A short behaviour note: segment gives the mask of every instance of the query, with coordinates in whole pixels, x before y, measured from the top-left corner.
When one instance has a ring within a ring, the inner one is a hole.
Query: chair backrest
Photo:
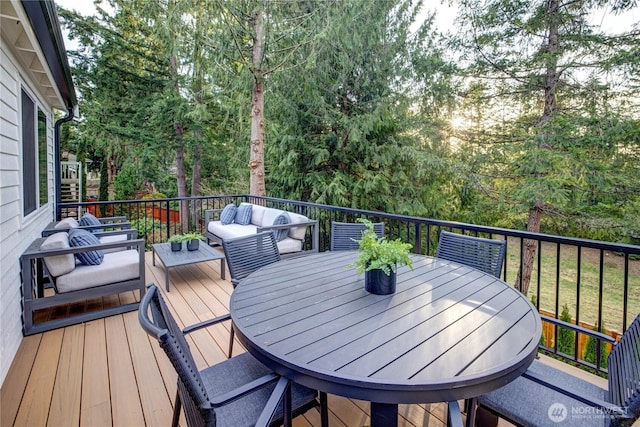
[[[262,267],[281,260],[276,240],[273,231],[268,231],[231,239],[225,239],[222,243],[227,263],[231,277],[231,281],[234,287],[243,279],[250,274]]]
[[[640,313],[632,323],[630,327],[625,331],[619,342],[615,345],[608,358],[608,383],[609,401],[617,406],[625,408],[628,416],[634,419],[640,418]]]
[[[500,278],[503,260],[505,255],[506,247],[506,240],[498,240],[475,237],[445,231],[441,231],[436,256],[438,258],[461,263],[493,275]]]
[[[365,224],[357,223],[331,222],[330,251],[350,250],[354,250],[358,249],[358,243],[354,241],[362,239],[362,232],[367,228]],[[384,237],[384,225],[383,221],[378,223],[373,223],[375,233],[380,237]]]
[[[178,389],[182,403],[185,409],[185,415],[190,426],[197,425],[215,425],[215,415],[199,372],[183,333],[176,323],[158,289],[154,284],[150,284],[140,303],[138,314],[139,321],[143,329],[150,335],[156,338],[177,372],[178,376]]]

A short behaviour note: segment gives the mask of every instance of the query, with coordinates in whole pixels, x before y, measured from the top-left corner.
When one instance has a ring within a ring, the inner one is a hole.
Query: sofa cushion
[[[263,224],[263,219],[265,211],[267,208],[263,206],[259,205],[253,205],[252,208],[252,212],[251,223],[254,225],[258,226],[262,226]]]
[[[280,254],[292,253],[302,251],[302,241],[294,239],[288,237],[276,243]]]
[[[220,221],[210,221],[207,227],[208,231],[213,234],[224,240],[253,234],[257,233],[257,227],[252,224],[246,225],[242,225],[234,223],[226,225],[222,225]]]
[[[273,208],[265,208],[265,212],[262,221],[262,226],[268,226],[273,225],[276,218],[284,212],[285,211]]]
[[[44,257],[44,261],[48,271],[51,276],[56,277],[66,274],[74,270],[76,264],[73,254],[67,254],[65,255],[61,255]],[[42,250],[68,249],[69,247],[68,233],[64,232],[59,232],[48,236],[39,248]]]
[[[306,234],[307,226],[303,226],[299,227],[292,227],[289,231],[289,237],[299,240],[304,240]],[[308,222],[309,220],[307,217],[299,214],[289,212],[290,223],[295,224],[303,222]]]
[[[58,278],[56,284],[58,292],[62,293],[120,282],[127,280],[132,280],[139,277],[139,255],[137,250],[127,250],[105,254],[102,264],[98,265],[78,265],[73,271]]]
[[[100,243],[99,239],[89,231],[82,229],[72,229],[69,233],[69,245],[72,247],[78,247],[95,245],[99,245]],[[104,252],[101,250],[93,250],[89,251],[75,253],[75,255],[81,264],[88,265],[99,265],[102,263],[104,256]]]
[[[55,224],[54,228],[59,229],[67,229],[80,227],[78,222],[75,218],[69,217],[63,219],[56,224]]]
[[[78,223],[79,223],[80,226],[96,226],[101,225],[101,223],[95,216],[88,212],[86,212],[83,216]],[[95,233],[96,232],[101,232],[104,230],[102,229],[92,229],[91,231]]]
[[[108,234],[110,235],[99,236],[99,240],[101,244],[118,242],[127,240],[128,238],[127,234],[112,234],[114,235]],[[122,251],[125,247],[117,247],[113,248],[103,249],[103,252],[106,254],[111,252],[115,252]]]
[[[241,203],[237,210],[234,220],[235,223],[242,225],[246,225],[251,224],[252,214],[252,205],[247,203]]]
[[[289,224],[290,220],[289,216],[287,212],[284,212],[276,217],[272,225],[282,225]],[[279,230],[274,230],[276,241],[280,241],[288,237],[289,229],[283,229]]]
[[[230,224],[233,223],[237,212],[237,206],[234,204],[227,204],[222,211],[220,215],[220,222],[224,225]]]

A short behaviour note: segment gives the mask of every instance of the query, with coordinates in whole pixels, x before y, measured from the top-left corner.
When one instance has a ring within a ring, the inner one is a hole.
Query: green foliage
[[[196,232],[188,232],[190,233],[179,234],[175,234],[170,237],[168,241],[169,242],[185,242],[193,240],[203,240],[204,236],[200,233]]]
[[[589,336],[586,343],[583,354],[583,361],[591,363],[595,365],[597,357],[597,350],[598,340],[593,337]],[[608,346],[606,342],[600,342],[600,364],[601,368],[606,369],[608,365]],[[599,332],[600,328],[596,325],[593,329],[593,331]]]
[[[567,328],[559,327],[558,330],[558,351],[569,355],[573,355],[575,350],[575,332]],[[571,315],[568,308],[567,304],[564,304],[559,319],[566,322],[571,323],[572,319]]]
[[[107,161],[105,158],[102,162],[100,171],[99,194],[99,201],[109,201],[108,182],[108,166]],[[101,205],[100,208],[102,216],[105,216],[107,205]]]
[[[399,239],[390,241],[384,237],[380,237],[375,233],[373,223],[366,219],[362,218],[357,220],[366,225],[367,229],[362,234],[362,239],[357,241],[359,245],[359,258],[347,267],[355,267],[358,274],[362,274],[366,271],[377,269],[381,269],[388,275],[397,271],[397,264],[406,265],[412,268],[412,260],[409,255],[412,244],[403,242]]]
[[[116,200],[128,200],[133,199],[136,192],[144,188],[144,180],[135,161],[126,161],[123,165],[120,171],[116,177],[113,184]]]
[[[138,229],[138,238],[145,239],[145,245],[147,250],[151,249],[151,244],[159,242],[163,240],[163,236],[166,232],[166,228],[160,221],[150,217],[143,216],[130,221],[133,228]]]
[[[445,101],[451,93],[447,80],[451,73],[438,50],[434,48],[435,32],[429,31],[432,22],[427,19],[414,38],[409,31],[419,5],[406,1],[357,0],[348,2],[323,2],[323,13],[316,15],[315,26],[320,29],[314,40],[300,49],[300,65],[304,70],[304,77],[291,84],[291,75],[279,74],[270,82],[277,98],[272,107],[279,128],[270,129],[267,150],[267,187],[271,195],[350,207],[431,216],[444,213],[448,200],[445,182],[450,175],[447,163],[434,148],[440,146],[442,122],[438,118],[436,105],[428,104],[436,99]],[[400,58],[413,58],[407,62]]]

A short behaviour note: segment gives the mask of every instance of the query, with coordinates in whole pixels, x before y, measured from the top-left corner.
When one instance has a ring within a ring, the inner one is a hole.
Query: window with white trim
[[[47,119],[45,113],[23,88],[21,92],[22,128],[22,171],[23,177],[22,181],[23,195],[23,215],[26,216],[35,211],[40,207],[48,203],[49,196],[48,189],[47,146]]]

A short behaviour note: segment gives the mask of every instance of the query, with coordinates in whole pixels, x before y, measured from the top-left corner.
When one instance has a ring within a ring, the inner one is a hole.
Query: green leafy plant
[[[202,240],[205,238],[204,237],[201,233],[195,232],[191,232],[189,233],[183,234],[183,239],[184,241],[197,240]]]
[[[192,240],[200,240],[204,239],[204,237],[201,233],[195,232],[189,232],[191,233],[180,234],[176,234],[170,237],[168,241],[169,242],[171,243],[184,242]]]
[[[412,244],[403,242],[401,239],[392,240],[388,240],[384,237],[380,237],[375,233],[373,225],[369,220],[361,218],[357,220],[366,225],[367,229],[363,231],[361,240],[355,240],[359,245],[359,258],[353,263],[346,267],[355,267],[358,274],[362,274],[366,271],[377,269],[381,269],[388,275],[397,271],[397,264],[406,265],[412,268],[412,260],[409,255]]]
[[[176,235],[172,235],[168,240],[169,243],[180,243],[184,241],[185,241],[184,236],[180,234],[174,234]]]

